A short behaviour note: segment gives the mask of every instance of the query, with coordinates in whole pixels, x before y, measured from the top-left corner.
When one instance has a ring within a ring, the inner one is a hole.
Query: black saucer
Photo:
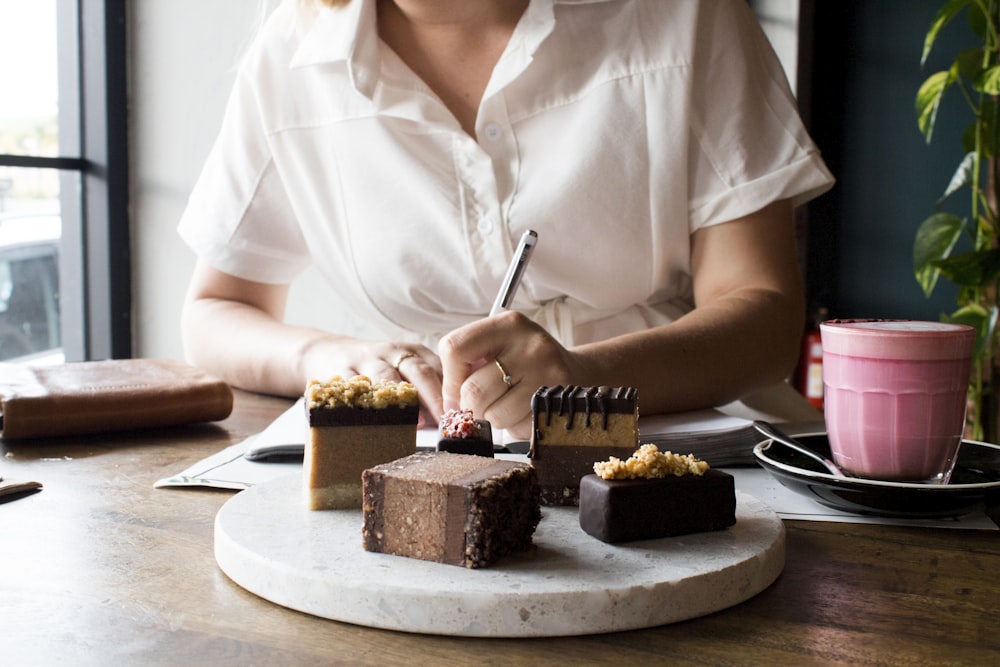
[[[870,479],[837,477],[824,471],[820,464],[769,439],[756,445],[753,451],[756,460],[783,485],[828,507],[857,514],[912,518],[953,517],[968,513],[983,504],[987,506],[1000,505],[1000,446],[969,440],[963,440],[950,484],[944,485],[879,481]],[[829,458],[831,454],[826,433],[795,436],[805,445]]]

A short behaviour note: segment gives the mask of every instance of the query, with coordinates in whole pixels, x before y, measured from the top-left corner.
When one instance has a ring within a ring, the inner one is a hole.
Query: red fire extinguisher
[[[822,350],[819,323],[827,317],[828,311],[824,308],[820,308],[812,319],[810,325],[803,338],[797,381],[797,388],[810,403],[819,410],[823,410],[824,394],[822,363]]]

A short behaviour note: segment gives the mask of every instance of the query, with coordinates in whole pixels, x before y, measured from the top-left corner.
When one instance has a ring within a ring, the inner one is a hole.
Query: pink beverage
[[[826,424],[834,460],[843,470],[859,476],[883,480],[947,484],[950,478],[964,430],[967,391],[975,333],[971,326],[934,322],[867,320],[832,320],[821,324]]]

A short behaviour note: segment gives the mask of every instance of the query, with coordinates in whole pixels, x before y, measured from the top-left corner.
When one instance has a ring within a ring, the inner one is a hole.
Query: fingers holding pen
[[[439,351],[442,367],[442,395],[445,408],[456,407],[471,409],[478,416],[488,420],[496,427],[524,431],[525,424],[530,424],[530,399],[541,385],[568,383],[574,363],[573,355],[559,344],[543,329],[518,312],[505,312],[494,317],[474,322],[452,332],[441,340]]]
[[[523,275],[537,243],[538,233],[530,229],[524,231],[509,264],[496,299],[487,318],[458,329],[444,338],[439,345],[439,354],[442,358],[442,400],[444,409],[466,408],[500,428],[508,428],[524,421],[518,415],[516,397],[524,392],[498,358],[501,353],[506,354],[517,340],[505,337],[520,333],[545,333],[526,318],[515,312],[504,312],[510,308]],[[492,363],[500,373],[501,387],[489,381],[485,371]]]

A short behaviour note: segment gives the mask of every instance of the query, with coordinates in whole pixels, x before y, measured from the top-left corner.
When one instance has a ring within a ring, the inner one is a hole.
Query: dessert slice
[[[361,476],[364,469],[415,453],[419,402],[416,388],[408,382],[373,381],[365,375],[347,379],[336,376],[327,382],[311,381],[306,390],[305,399],[308,421],[304,457],[304,483],[308,507],[313,510],[361,508]]]
[[[650,539],[719,530],[735,524],[736,501],[733,476],[710,468],[708,464],[693,457],[659,452],[655,445],[645,444],[626,461],[614,458],[593,465],[595,473],[583,477],[580,484],[579,519],[581,528],[594,537],[608,543]]]
[[[422,452],[364,471],[363,545],[366,550],[473,568],[487,567],[506,554],[527,550],[532,544],[532,536],[541,518],[537,484],[533,469],[525,463],[443,452]]]
[[[531,402],[533,426],[531,446],[529,456],[537,472],[541,489],[542,503],[548,505],[577,505],[580,478],[591,473],[594,462],[613,456],[628,458],[638,447],[638,410],[636,389],[629,387],[583,387],[571,385],[538,388]]]
[[[436,451],[476,455],[494,458],[494,450],[491,425],[487,420],[475,420],[471,410],[450,410],[442,416],[440,423],[440,432],[441,436],[437,444]]]

